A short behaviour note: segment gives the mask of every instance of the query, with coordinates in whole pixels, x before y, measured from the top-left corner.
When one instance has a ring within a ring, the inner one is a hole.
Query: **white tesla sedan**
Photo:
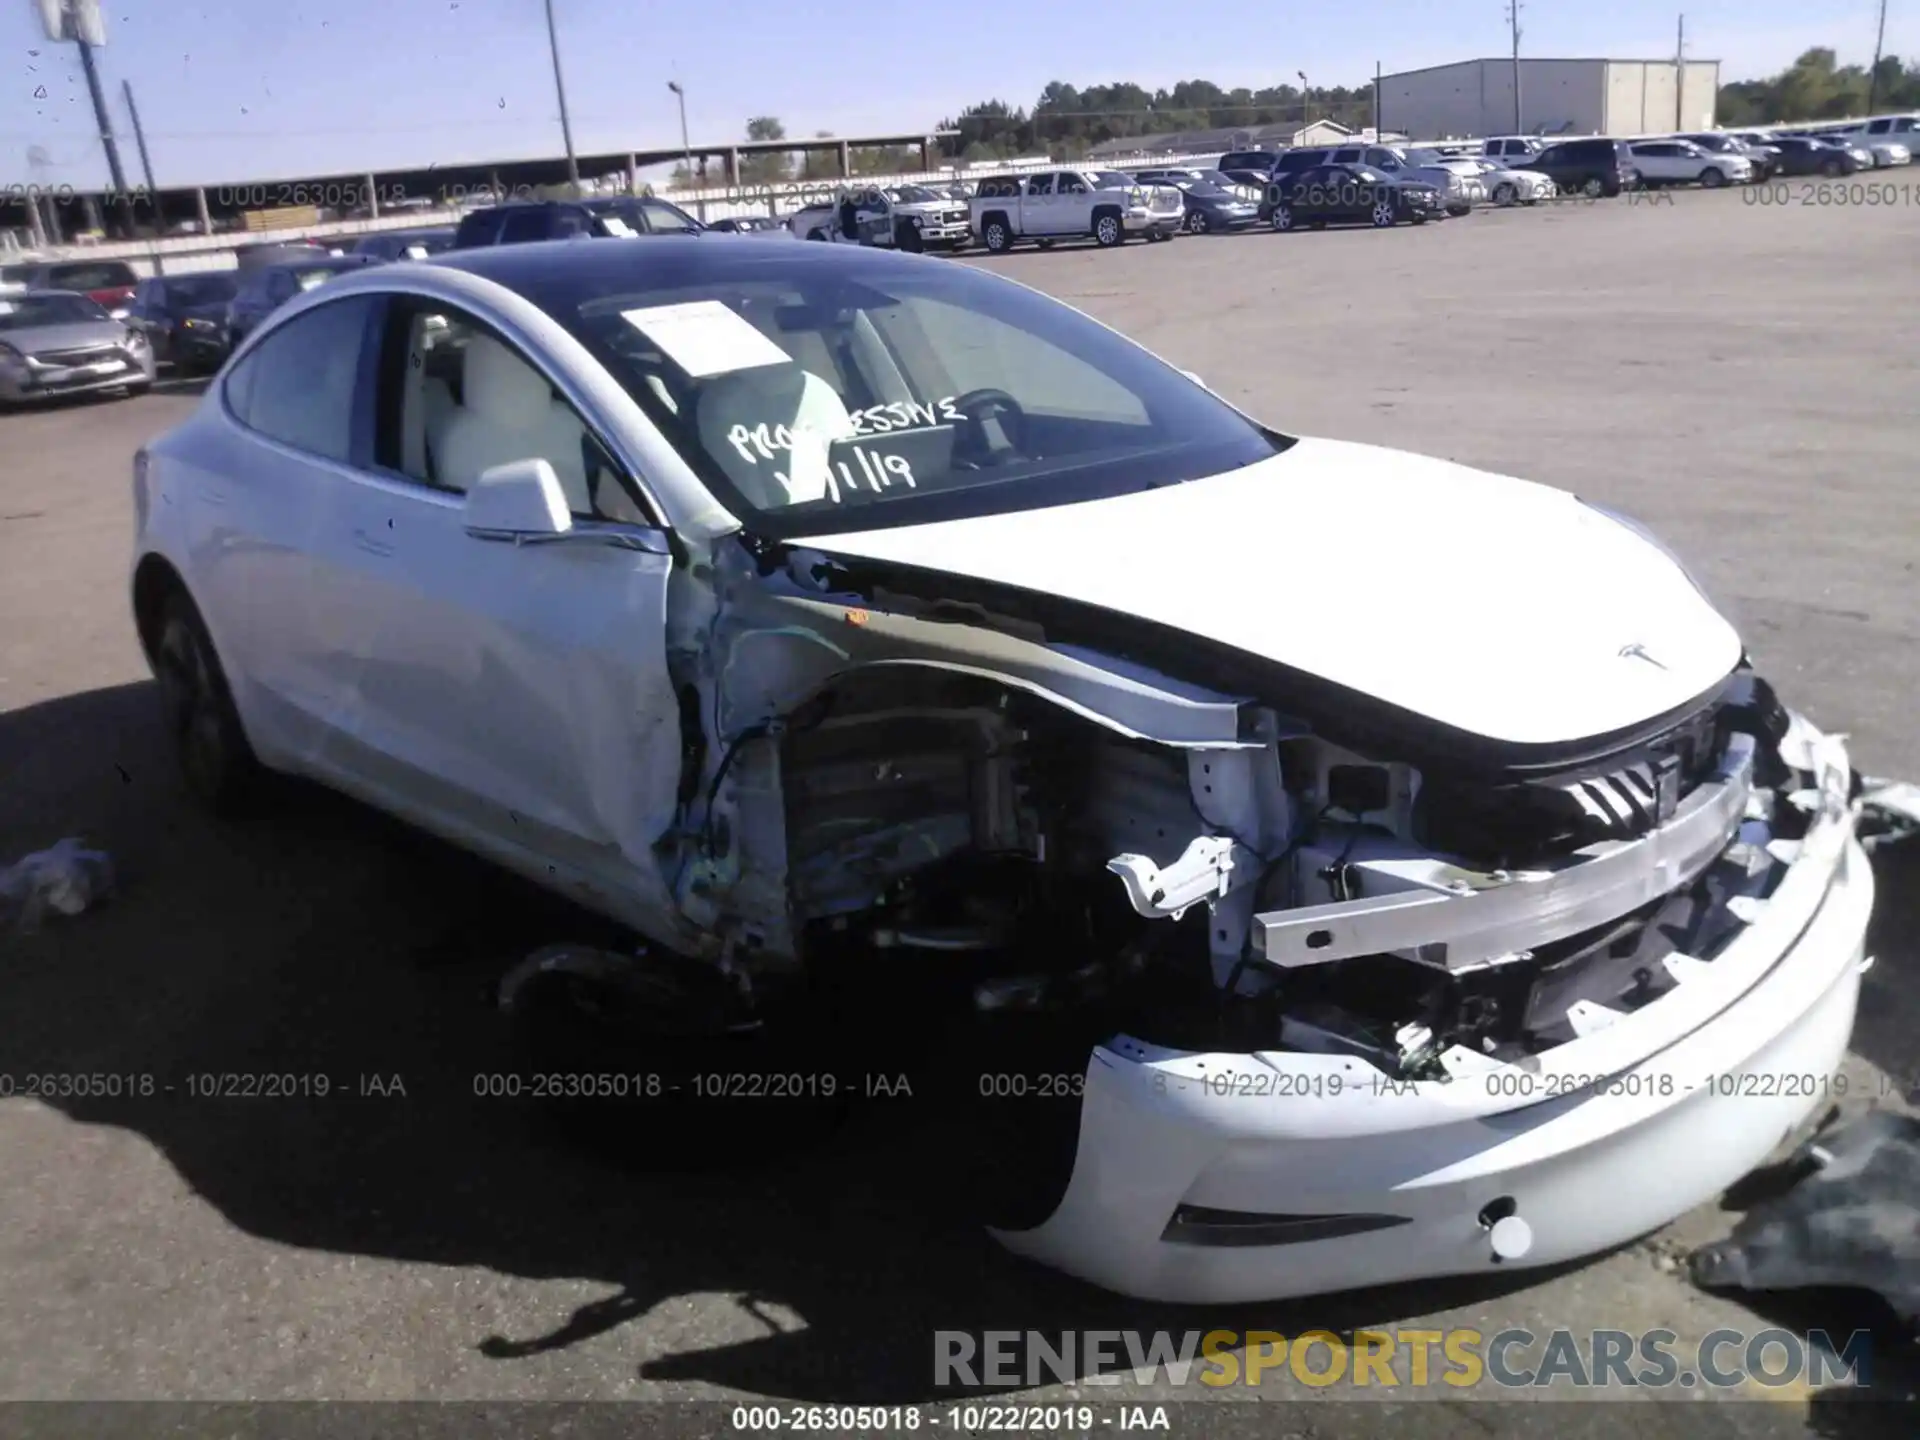
[[[631,972],[719,976],[727,1016],[772,1023],[813,980],[855,970],[886,996],[888,1036],[911,1047],[963,1010],[980,1094],[998,1098],[991,1140],[1016,1175],[987,1218],[1005,1245],[1123,1293],[1176,1300],[1244,1300],[1567,1260],[1650,1231],[1739,1178],[1822,1104],[1851,1033],[1872,893],[1843,746],[1777,704],[1731,628],[1673,556],[1637,525],[1559,491],[1404,452],[1281,434],[1069,306],[974,268],[842,246],[758,247],[671,238],[501,247],[350,274],[289,304],[243,343],[192,417],[137,456],[133,606],[196,792],[224,807],[279,770],[333,785],[578,900],[645,937],[635,953],[547,956],[591,991]]]

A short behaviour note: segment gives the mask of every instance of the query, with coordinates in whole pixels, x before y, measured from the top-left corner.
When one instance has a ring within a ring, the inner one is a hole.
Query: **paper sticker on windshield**
[[[623,319],[654,343],[692,378],[701,378],[792,361],[792,357],[731,308],[715,299],[622,311]]]
[[[619,237],[632,237],[635,233],[632,228],[620,217],[612,215],[602,215],[600,219],[602,227],[610,236]]]

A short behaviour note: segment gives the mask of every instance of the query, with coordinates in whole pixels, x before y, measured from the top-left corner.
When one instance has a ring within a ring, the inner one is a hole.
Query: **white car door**
[[[369,296],[350,296],[308,309],[264,336],[217,379],[207,444],[184,457],[180,500],[190,508],[192,584],[253,743],[266,761],[296,767],[319,748],[339,703],[337,681],[309,603],[329,533],[324,520],[337,490],[354,476],[356,395],[380,304]]]
[[[1053,194],[1055,176],[1049,173],[1027,175],[1020,204],[1022,235],[1050,235],[1056,233],[1056,201]]]
[[[670,550],[580,413],[558,396],[547,372],[471,316],[439,301],[396,295],[389,302],[372,411],[368,467],[339,484],[325,518],[324,563],[315,576],[312,611],[338,686],[337,717],[315,766],[339,783],[589,902],[622,894],[675,813],[681,756],[677,704],[667,670],[664,625]],[[576,533],[561,542],[524,546],[467,533],[463,493],[486,468],[536,457],[552,464],[576,516]]]
[[[1087,177],[1077,172],[1064,172],[1057,177],[1052,217],[1053,233],[1077,235],[1091,233],[1094,204],[1094,188]]]

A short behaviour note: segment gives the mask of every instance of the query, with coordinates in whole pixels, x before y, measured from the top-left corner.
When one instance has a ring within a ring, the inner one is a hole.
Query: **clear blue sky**
[[[1258,88],[1305,71],[1314,84],[1361,84],[1380,61],[1389,72],[1507,50],[1503,0],[1348,0],[1341,6],[1274,6],[1246,0],[964,0],[960,5],[874,0],[555,1],[575,143],[583,153],[678,145],[680,121],[666,81],[681,78],[694,142],[740,138],[748,115],[776,114],[792,135],[920,130],[969,103],[994,97],[1029,106],[1046,82],[1170,84],[1184,77]],[[131,80],[147,133],[161,187],[562,153],[541,0],[105,0],[109,43],[99,56],[131,183],[139,177],[120,82]],[[1672,54],[1677,13],[1686,10],[1690,56],[1723,61],[1723,81],[1774,73],[1812,44],[1836,47],[1843,62],[1871,59],[1877,0],[1612,0],[1531,0],[1522,6],[1523,53],[1654,58]],[[32,0],[0,0],[0,47],[12,65],[0,103],[0,181],[104,187],[107,173],[74,47],[44,41]],[[1920,3],[1891,0],[1886,45],[1891,54],[1920,54]],[[41,146],[47,163],[30,165],[29,146]]]

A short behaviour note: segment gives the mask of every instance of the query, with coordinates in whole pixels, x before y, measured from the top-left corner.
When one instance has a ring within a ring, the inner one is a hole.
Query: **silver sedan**
[[[157,366],[151,348],[142,333],[115,319],[97,302],[76,292],[31,290],[0,296],[0,403],[15,404],[61,395],[115,389],[137,394],[152,384]]]

